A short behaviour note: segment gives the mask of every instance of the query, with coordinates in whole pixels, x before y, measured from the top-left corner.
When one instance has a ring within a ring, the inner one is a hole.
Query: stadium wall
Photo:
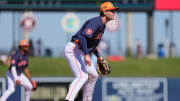
[[[95,89],[93,96],[93,101],[179,101],[180,97],[180,78],[130,78],[110,77],[102,77],[100,78],[99,78],[96,84]],[[71,77],[35,77],[37,78],[32,78],[37,82],[38,86],[38,90],[32,93],[31,100],[32,101],[63,101],[63,100],[66,95],[70,82],[74,79]],[[10,101],[19,101],[23,99],[24,89],[21,87],[16,87],[16,92],[7,100]],[[0,95],[2,95],[2,92],[7,88],[7,84],[5,78],[0,78]],[[80,101],[81,98],[82,100],[82,90],[81,90],[78,95],[75,101]]]

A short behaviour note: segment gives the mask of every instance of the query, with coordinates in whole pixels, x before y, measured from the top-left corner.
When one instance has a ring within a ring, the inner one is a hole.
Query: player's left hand
[[[99,74],[103,75],[107,75],[111,73],[111,67],[108,62],[104,59],[100,60],[98,60],[97,63],[97,69]]]
[[[33,80],[31,80],[31,81],[33,88],[32,90],[34,91],[37,90],[37,83]]]

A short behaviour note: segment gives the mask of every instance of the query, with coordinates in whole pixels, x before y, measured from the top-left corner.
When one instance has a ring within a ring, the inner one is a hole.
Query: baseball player
[[[29,49],[29,44],[27,40],[21,40],[19,44],[19,50],[13,55],[12,55],[11,59],[11,63],[10,67],[7,72],[8,89],[4,92],[0,99],[0,101],[6,101],[9,96],[15,91],[15,87],[16,85],[20,85],[24,87],[25,87],[25,100],[23,101],[30,101],[30,98],[31,92],[33,88],[32,82],[34,82],[31,78],[31,76],[28,69],[28,60],[27,53]],[[23,73],[24,71],[25,75]]]
[[[71,42],[68,42],[65,47],[65,56],[73,73],[75,77],[75,78],[72,82],[69,88],[69,90],[65,99],[67,101],[74,101],[75,98],[77,94],[83,85],[83,101],[91,101],[94,89],[95,84],[98,77],[98,74],[93,64],[92,63],[90,56],[91,53],[94,53],[97,57],[97,59],[101,60],[102,58],[99,54],[97,50],[98,43],[99,43],[101,39],[105,29],[105,25],[108,21],[113,20],[115,15],[114,11],[118,9],[118,7],[114,7],[112,3],[110,2],[105,2],[100,5],[100,16],[96,17],[93,18],[85,22],[85,23],[81,28],[72,38]]]

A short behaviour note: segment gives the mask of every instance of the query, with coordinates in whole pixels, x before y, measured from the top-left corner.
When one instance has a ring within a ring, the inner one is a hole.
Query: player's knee
[[[98,73],[97,73],[92,76],[97,79],[99,77]]]
[[[89,79],[94,80],[92,81],[97,81],[98,77],[98,75],[96,76],[89,75]]]
[[[88,74],[83,74],[83,78],[87,80],[88,78]]]
[[[99,76],[97,72],[95,73],[94,73],[90,75],[88,75],[92,78],[93,78],[97,79]]]
[[[82,82],[87,80],[88,78],[88,74],[84,73],[83,73],[79,75],[75,75],[75,78],[78,79],[82,80]]]
[[[32,90],[33,88],[32,84],[30,85],[29,86],[28,88],[27,86],[27,90]]]
[[[82,73],[80,79],[81,77],[83,81],[86,81],[88,78],[88,74]]]
[[[25,86],[25,89],[29,91],[31,91],[33,88],[32,84],[28,84],[30,85]]]

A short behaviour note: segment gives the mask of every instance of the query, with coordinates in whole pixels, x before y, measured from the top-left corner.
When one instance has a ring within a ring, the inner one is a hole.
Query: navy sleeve
[[[97,47],[94,51],[94,54],[98,57],[100,57],[99,53],[97,49]]]
[[[95,33],[98,28],[98,23],[94,21],[90,21],[88,22],[83,26],[82,35],[91,39],[92,38],[94,33]]]
[[[87,41],[85,37],[85,36],[80,35],[79,38],[79,40],[80,46],[85,55],[89,54],[87,47]]]
[[[17,66],[18,59],[18,55],[14,54],[11,58],[11,68],[13,66]]]
[[[98,30],[98,23],[97,23],[93,21],[89,21],[83,25],[82,33],[81,33],[79,37],[79,41],[81,48],[85,55],[89,54],[87,47],[87,39],[86,41],[87,38],[91,39],[93,37],[93,33],[96,32],[97,28]]]

